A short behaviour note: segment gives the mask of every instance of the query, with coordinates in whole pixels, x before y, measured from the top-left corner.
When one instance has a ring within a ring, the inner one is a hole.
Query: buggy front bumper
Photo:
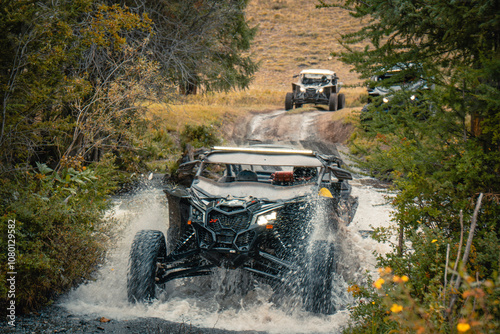
[[[325,95],[327,94],[316,92],[311,92],[305,91],[307,92],[301,92],[297,94],[295,94],[293,102],[297,104],[304,104],[308,103],[319,104],[328,104],[329,102],[329,98]]]

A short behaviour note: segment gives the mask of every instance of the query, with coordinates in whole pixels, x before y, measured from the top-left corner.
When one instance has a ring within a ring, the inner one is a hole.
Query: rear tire
[[[285,110],[288,110],[286,111],[293,109],[293,93],[288,93],[286,94],[285,103]]]
[[[162,261],[166,255],[166,249],[165,236],[161,231],[151,230],[141,230],[135,235],[130,253],[129,264],[129,269],[127,277],[127,289],[128,301],[132,303],[150,301],[156,297],[155,288],[156,290],[157,263]]]
[[[305,310],[315,313],[328,314],[333,314],[336,310],[332,300],[333,273],[335,269],[334,252],[333,244],[327,241],[316,241],[312,246],[311,252],[306,255],[306,262],[304,266],[303,286],[301,290],[303,293],[303,303]]]
[[[336,111],[338,108],[338,97],[336,93],[331,93],[329,99],[329,111]]]
[[[340,110],[344,108],[345,108],[345,103],[346,105],[345,99],[345,95],[343,93],[339,93],[341,94],[338,94],[338,110]]]

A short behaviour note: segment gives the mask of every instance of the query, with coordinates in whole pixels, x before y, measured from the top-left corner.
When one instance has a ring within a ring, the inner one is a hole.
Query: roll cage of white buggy
[[[344,94],[340,93],[341,85],[335,72],[330,70],[320,69],[308,69],[300,72],[298,75],[294,76],[299,78],[297,82],[292,84],[292,92],[287,94],[285,98],[285,110],[289,110],[294,107],[299,108],[303,106],[303,104],[319,104],[328,105],[328,109],[332,112],[345,107],[345,98]]]

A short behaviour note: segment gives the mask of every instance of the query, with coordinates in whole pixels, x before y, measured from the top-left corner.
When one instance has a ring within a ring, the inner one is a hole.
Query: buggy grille
[[[217,237],[216,243],[216,247],[230,248],[232,244],[235,237],[235,233],[234,231],[225,229],[226,230],[222,230],[217,234],[216,239]]]
[[[207,245],[211,244],[213,242],[213,238],[210,232],[202,228],[200,228],[199,230],[198,228],[199,241]]]
[[[217,211],[213,211],[209,214],[208,221],[208,226],[217,233],[224,229],[231,229],[236,232],[248,228],[250,221],[250,215],[246,212],[229,215]]]
[[[248,250],[248,245],[252,242],[256,235],[256,232],[252,230],[250,230],[248,231],[243,233],[238,236],[235,242],[236,246],[243,249],[244,250]]]
[[[308,88],[305,93],[306,97],[314,97],[316,93],[316,89],[312,88]]]

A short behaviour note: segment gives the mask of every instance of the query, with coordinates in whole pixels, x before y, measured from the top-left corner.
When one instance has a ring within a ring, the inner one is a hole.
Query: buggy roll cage
[[[203,162],[205,158],[213,154],[225,152],[228,153],[246,153],[267,154],[300,155],[314,157],[318,159],[322,164],[325,167],[321,175],[319,175],[319,184],[327,170],[330,170],[339,181],[348,180],[352,180],[352,176],[350,172],[342,168],[343,161],[340,158],[333,155],[328,155],[320,154],[312,150],[300,150],[278,147],[274,148],[270,147],[232,147],[214,146],[211,150],[204,153],[196,162]],[[187,163],[193,163],[192,161]],[[286,163],[282,164],[286,166]]]

